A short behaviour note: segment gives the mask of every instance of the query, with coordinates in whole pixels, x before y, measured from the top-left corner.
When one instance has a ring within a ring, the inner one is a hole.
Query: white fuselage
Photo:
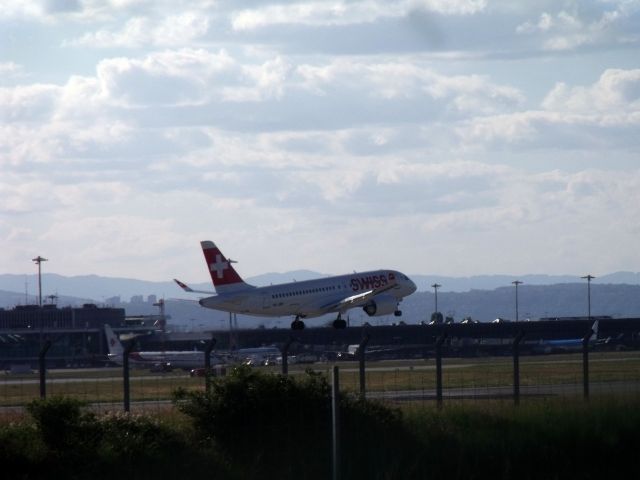
[[[131,352],[129,358],[130,365],[138,367],[141,366],[146,367],[156,365],[170,365],[171,367],[187,369],[204,367],[204,352],[195,350],[193,351],[141,351]],[[107,358],[120,366],[123,361],[123,354],[109,353]],[[225,363],[223,358],[216,354],[210,354],[211,365],[213,365]]]
[[[293,315],[303,317],[313,317],[332,312],[343,312],[350,308],[362,307],[383,297],[387,302],[392,301],[399,302],[402,298],[416,291],[416,285],[405,275],[393,270],[378,270],[366,272],[357,273],[263,287],[249,287],[244,290],[224,293],[201,299],[199,303],[205,307],[229,312],[260,316],[276,317]]]
[[[135,367],[149,367],[155,365],[166,365],[174,368],[191,369],[204,367],[204,352],[195,350],[193,351],[143,351],[131,352],[129,358],[130,364]],[[278,347],[263,347],[245,348],[234,350],[218,351],[210,355],[210,366],[238,363],[248,360],[253,360],[259,363],[266,359],[278,357],[281,353]],[[124,360],[122,354],[109,353],[107,358],[120,366]]]

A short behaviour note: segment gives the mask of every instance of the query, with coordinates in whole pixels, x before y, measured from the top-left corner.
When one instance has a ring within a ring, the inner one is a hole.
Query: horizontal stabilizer
[[[202,293],[212,295],[216,293],[212,291],[210,291],[194,290],[186,284],[178,280],[179,279],[174,279],[174,280],[185,292],[194,293]]]

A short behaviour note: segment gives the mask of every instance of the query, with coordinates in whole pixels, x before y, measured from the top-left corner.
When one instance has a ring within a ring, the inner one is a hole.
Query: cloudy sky
[[[246,276],[304,268],[331,274],[385,267],[415,273],[461,276],[498,273],[601,274],[621,270],[640,271],[640,0],[461,0],[236,2],[221,0],[0,0],[0,273],[34,273],[33,256],[49,258],[44,270],[65,275],[95,274],[157,280],[203,281],[208,279],[198,241],[213,239]]]

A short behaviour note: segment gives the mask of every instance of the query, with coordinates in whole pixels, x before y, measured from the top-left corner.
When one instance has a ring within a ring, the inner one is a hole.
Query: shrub
[[[298,383],[288,376],[260,374],[245,366],[233,370],[228,377],[213,380],[211,393],[178,391],[175,395],[176,404],[181,411],[193,418],[195,429],[202,442],[211,442],[235,463],[244,467],[248,476],[254,476],[261,472],[288,477],[297,472],[311,479],[315,474],[320,478],[326,478],[330,447],[330,424],[326,421],[330,417],[329,388],[324,377],[311,373]]]
[[[177,391],[174,399],[179,409],[193,418],[195,427],[202,442],[211,442],[227,454],[232,462],[243,466],[246,478],[328,478],[331,471],[331,450],[332,425],[330,389],[325,376],[309,371],[300,380],[287,376],[263,374],[244,367],[233,369],[229,377],[214,379],[210,393]],[[401,449],[413,443],[408,441],[400,412],[372,402],[358,400],[343,395],[340,408],[342,442],[341,447],[342,471],[350,475],[344,478],[358,478],[362,473],[367,478],[381,478],[393,471],[403,457]]]
[[[33,418],[43,441],[48,448],[57,452],[75,452],[81,456],[84,450],[94,448],[99,436],[96,427],[94,414],[82,410],[86,404],[78,400],[64,397],[51,397],[47,399],[37,399],[26,405],[27,410]]]
[[[9,472],[30,474],[30,476],[37,475],[39,467],[42,463],[46,453],[38,431],[32,422],[23,421],[19,423],[12,423],[0,425],[0,463],[4,472]]]
[[[54,471],[56,478],[77,479],[110,479],[117,477],[132,479],[165,479],[180,478],[185,475],[209,475],[214,471],[218,479],[231,478],[229,471],[215,451],[196,447],[188,431],[170,428],[153,417],[127,414],[113,414],[100,417],[83,410],[84,403],[70,398],[54,397],[49,399],[32,401],[27,407],[34,420],[33,424],[25,422],[20,429],[12,429],[9,433],[21,433],[23,437],[13,437],[11,443],[4,444],[3,432],[0,428],[0,440],[3,444],[0,450],[1,457],[12,459],[2,465],[14,465],[12,472],[25,478],[49,478]],[[20,446],[31,442],[25,454],[20,454]]]
[[[226,474],[220,475],[220,471],[225,472],[218,455],[214,452],[196,448],[192,445],[192,440],[185,431],[181,431],[170,428],[163,424],[156,418],[150,416],[119,413],[102,416],[97,422],[102,435],[97,455],[110,471],[104,478],[113,478],[114,472],[124,478],[181,478],[187,472],[191,475],[219,472],[218,478],[226,478]]]

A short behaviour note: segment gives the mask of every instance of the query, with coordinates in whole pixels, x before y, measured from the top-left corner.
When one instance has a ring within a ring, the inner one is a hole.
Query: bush
[[[181,411],[193,418],[195,427],[202,442],[211,442],[228,455],[234,465],[242,465],[244,478],[328,478],[331,472],[332,422],[330,389],[325,376],[308,371],[303,378],[297,380],[288,376],[263,374],[244,367],[233,369],[229,377],[214,379],[210,393],[179,391],[175,393],[175,402]],[[340,405],[342,470],[348,478],[382,478],[392,472],[403,457],[401,449],[413,443],[408,441],[400,412],[375,403],[342,396]]]
[[[229,376],[212,380],[212,392],[187,392],[182,390],[175,392],[175,401],[181,411],[193,418],[195,428],[201,442],[210,442],[227,455],[235,464],[243,466],[246,475],[252,477],[264,472],[275,477],[283,475],[287,478],[295,474],[321,478],[326,478],[330,449],[330,424],[326,421],[330,417],[329,388],[323,376],[309,373],[300,383],[287,376],[261,374],[246,367],[233,369]]]
[[[12,423],[0,425],[0,463],[4,472],[8,472],[37,474],[39,467],[42,463],[46,454],[46,449],[41,440],[39,433],[33,424],[29,422],[23,421],[19,423]]]
[[[84,403],[69,398],[53,397],[45,400],[36,400],[27,405],[27,409],[33,418],[33,424],[25,423],[19,427],[0,429],[0,459],[10,459],[2,465],[13,465],[16,478],[49,478],[53,471],[58,478],[77,479],[110,479],[117,477],[132,479],[167,479],[180,478],[185,475],[210,475],[213,471],[219,479],[232,478],[216,451],[194,447],[194,442],[187,429],[172,429],[152,417],[127,414],[114,414],[97,417],[92,413],[83,410]],[[11,434],[11,442],[4,442]]]
[[[114,471],[122,478],[181,478],[187,472],[191,475],[225,471],[221,467],[222,463],[215,452],[194,448],[191,439],[185,431],[180,431],[169,428],[153,417],[119,413],[102,416],[98,421],[102,437],[97,453],[102,463],[111,471],[104,478],[113,478]],[[218,478],[226,478],[226,475],[219,475]]]
[[[92,413],[81,410],[86,404],[78,400],[62,397],[52,397],[48,399],[37,399],[26,405],[27,410],[33,418],[43,441],[48,448],[56,452],[72,452],[82,456],[84,450],[95,448],[100,433],[96,430],[95,417]]]

